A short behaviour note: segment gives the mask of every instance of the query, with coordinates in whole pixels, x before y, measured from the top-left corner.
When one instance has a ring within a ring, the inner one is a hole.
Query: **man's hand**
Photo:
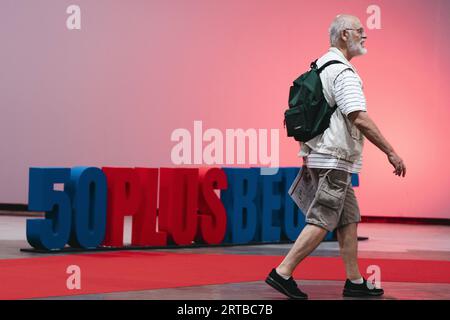
[[[406,167],[403,161],[395,152],[392,152],[387,155],[388,157],[389,162],[392,164],[395,169],[393,172],[394,173],[399,176],[405,177],[406,173]]]

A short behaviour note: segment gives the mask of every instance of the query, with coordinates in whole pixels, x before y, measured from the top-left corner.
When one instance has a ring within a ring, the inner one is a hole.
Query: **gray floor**
[[[360,236],[368,236],[369,240],[359,242],[359,258],[383,258],[437,260],[443,260],[450,261],[450,226],[437,226],[390,224],[361,223],[358,232]],[[152,290],[62,297],[54,297],[50,299],[176,299],[196,300],[211,299],[261,300],[286,299],[263,282],[249,282]],[[27,217],[8,216],[0,215],[0,259],[15,259],[42,256],[42,254],[20,252],[19,248],[29,248],[25,234]],[[450,300],[450,284],[405,283],[391,282],[382,282],[386,293],[382,299],[443,299]],[[270,255],[285,255],[292,244],[274,245],[240,246],[231,247],[175,249],[179,252]],[[299,286],[310,295],[310,299],[343,299],[341,295],[343,281],[299,281]],[[339,256],[339,251],[337,242],[324,242],[311,254],[317,256]],[[130,243],[130,220],[126,219],[124,240],[125,244]]]
[[[114,300],[118,299],[137,300],[207,300],[215,299],[220,300],[284,300],[287,298],[274,290],[262,281],[256,282],[248,282],[217,285],[197,286],[126,292],[72,296],[46,298],[41,300]],[[450,300],[450,284],[444,284],[383,282],[382,285],[386,293],[381,297],[371,298],[377,300],[403,300],[407,299],[420,300]],[[325,281],[301,280],[297,282],[300,288],[309,295],[309,299],[320,300],[358,300],[359,298],[347,298],[342,297],[343,281]]]

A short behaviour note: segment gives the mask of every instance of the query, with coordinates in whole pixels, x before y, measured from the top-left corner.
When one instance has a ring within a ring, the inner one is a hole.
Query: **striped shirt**
[[[366,111],[366,102],[361,82],[358,76],[351,69],[346,69],[337,76],[331,91],[335,98],[338,109],[346,116],[355,111]],[[360,173],[362,166],[362,154],[357,161],[352,162],[342,159],[340,159],[328,154],[319,153],[311,150],[307,157],[304,157],[304,163],[307,167],[328,169],[332,168],[346,171],[350,173]]]

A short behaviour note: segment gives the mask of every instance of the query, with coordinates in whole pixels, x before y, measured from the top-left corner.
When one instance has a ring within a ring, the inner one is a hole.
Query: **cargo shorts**
[[[361,221],[359,206],[351,182],[351,173],[342,170],[332,169],[306,168],[303,179],[310,179],[310,181],[317,190],[309,208],[305,215],[306,216],[305,223],[316,225],[325,229],[331,232],[335,229],[353,223],[357,223]]]

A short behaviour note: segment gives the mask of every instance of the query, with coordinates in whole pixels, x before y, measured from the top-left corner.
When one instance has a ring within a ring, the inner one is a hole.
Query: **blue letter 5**
[[[30,168],[29,173],[29,190],[28,209],[31,211],[45,211],[45,219],[27,219],[27,239],[30,245],[37,249],[55,250],[62,249],[68,241],[70,235],[71,219],[71,205],[69,196],[65,192],[54,190],[54,183],[67,183],[70,178],[70,168]]]

